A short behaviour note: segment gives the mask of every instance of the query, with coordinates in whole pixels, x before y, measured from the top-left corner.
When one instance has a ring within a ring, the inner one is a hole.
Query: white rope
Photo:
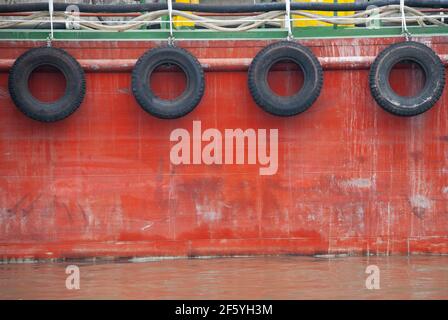
[[[169,29],[170,35],[168,41],[170,45],[172,45],[174,40],[173,31],[173,13],[172,0],[167,0],[168,5],[169,19]]]
[[[80,18],[74,19],[71,14],[67,14],[63,17],[54,17],[54,23],[64,23],[68,21],[75,24],[88,24],[97,26],[99,29],[110,30],[116,29],[126,25],[132,25],[131,28],[139,28],[147,24],[160,24],[160,21],[156,20],[131,20],[127,21],[105,20],[101,21],[104,23],[113,24],[111,25],[106,25],[88,20],[78,19]],[[358,18],[334,17],[325,17],[323,16],[318,19],[315,15],[309,14],[309,18],[304,17],[291,19],[291,21],[314,21],[318,20],[329,23],[338,24],[351,24],[368,22],[368,18],[356,17]],[[275,18],[271,19],[242,19],[230,20],[208,19],[198,19],[193,21],[196,23],[208,23],[213,24],[216,26],[223,26],[232,25],[236,23],[241,24],[251,22],[262,22],[266,23],[271,22],[284,22],[284,18]],[[48,23],[49,19],[0,19],[0,28],[6,28],[21,24],[29,23]],[[407,16],[407,22],[417,22],[420,20],[427,20],[432,19],[436,22],[438,22],[437,25],[448,27],[448,25],[434,19],[444,19],[444,17],[440,15],[421,15],[413,17]],[[386,22],[397,22],[401,23],[401,17],[389,17],[383,16],[379,18]],[[188,16],[188,20],[178,20],[179,23],[184,23],[191,22],[193,16]],[[306,16],[309,13],[297,11],[294,14]],[[238,28],[228,27],[229,31],[235,30],[240,31]],[[179,12],[173,11],[173,14],[178,15],[183,15]],[[73,26],[67,29],[74,29]],[[117,23],[117,27],[112,25]],[[79,29],[78,25],[75,29]]]
[[[163,10],[147,13],[127,21],[123,21],[105,20],[100,23],[84,19],[79,16],[79,12],[71,12],[68,7],[67,12],[63,13],[57,12],[53,12],[53,23],[65,23],[69,22],[69,27],[78,29],[114,31],[122,32],[127,30],[138,29],[142,27],[161,23],[160,18],[165,17],[169,14],[169,10]],[[279,27],[285,23],[285,11],[274,11],[248,17],[233,19],[220,19],[206,18],[189,13],[176,10],[173,10],[171,15],[180,16],[184,18],[181,22],[188,22],[192,21],[199,26],[218,31],[228,31],[235,32],[251,30],[267,23],[275,24]],[[331,16],[323,16],[304,11],[291,11],[291,15],[296,15],[296,18],[291,18],[291,21],[312,21],[317,20],[329,23],[341,25],[346,25],[368,23],[369,15],[375,10],[378,15],[376,18],[381,21],[397,24],[402,24],[402,16],[400,5],[391,5],[380,9],[368,10],[343,17]],[[48,11],[35,13],[25,17],[12,19],[8,17],[4,18],[0,17],[0,29],[12,28],[19,25],[32,27],[39,23],[48,23],[50,19]],[[423,27],[427,26],[427,23],[447,27],[448,25],[440,20],[446,17],[439,14],[425,14],[413,8],[405,7],[406,15],[406,22],[411,23],[417,22]]]
[[[285,19],[287,24],[288,31],[288,35],[287,39],[290,40],[293,38],[292,30],[291,13],[291,2],[290,0],[286,0],[286,15]]]
[[[402,32],[405,36],[408,41],[409,37],[410,34],[407,28],[406,18],[405,7],[405,0],[400,0],[400,9],[402,17]]]
[[[49,0],[49,8],[50,22],[50,26],[51,30],[50,32],[48,45],[51,46],[51,42],[54,38],[54,34],[53,19],[54,6],[53,5],[53,0]]]

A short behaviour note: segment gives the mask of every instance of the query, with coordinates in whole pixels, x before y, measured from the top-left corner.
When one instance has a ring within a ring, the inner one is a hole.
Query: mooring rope
[[[400,10],[402,18],[402,33],[406,38],[406,40],[408,40],[410,36],[410,34],[407,27],[406,17],[405,8],[405,0],[400,0]]]
[[[287,24],[288,34],[287,39],[290,40],[293,38],[292,29],[291,12],[291,2],[290,0],[286,0],[286,19],[285,19]]]
[[[48,46],[51,46],[51,42],[54,38],[54,27],[53,23],[54,5],[53,0],[49,0],[48,5],[49,3],[49,7],[50,25],[50,33],[48,41]]]
[[[169,45],[173,45],[174,43],[173,25],[173,11],[172,0],[167,0],[168,4],[169,20],[169,32],[170,34],[168,40]]]

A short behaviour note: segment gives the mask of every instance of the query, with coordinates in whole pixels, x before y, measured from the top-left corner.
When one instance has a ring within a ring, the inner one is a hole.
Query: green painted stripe
[[[107,31],[98,31],[56,30],[54,33],[56,40],[163,40],[167,39],[169,34],[167,30],[136,30],[123,32]],[[401,35],[401,28],[396,27],[375,29],[358,28],[354,27],[350,28],[339,28],[335,29],[331,27],[313,27],[295,28],[293,32],[295,38],[301,39],[308,38],[319,38],[380,37],[397,36]],[[175,30],[175,38],[179,40],[216,40],[239,39],[284,39],[287,35],[287,31],[283,29],[258,29],[245,32],[220,32],[208,30]],[[4,29],[0,31],[0,40],[46,40],[48,36],[49,32],[45,30],[20,30]],[[410,27],[408,28],[412,35],[448,35],[448,27]]]

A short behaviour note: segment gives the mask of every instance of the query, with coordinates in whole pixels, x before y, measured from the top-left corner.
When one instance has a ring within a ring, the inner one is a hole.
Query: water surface
[[[448,256],[415,256],[413,257],[349,257],[332,259],[307,257],[268,257],[168,260],[135,263],[68,263],[4,264],[0,265],[0,299],[448,299]],[[67,290],[65,267],[72,264],[77,264],[80,269],[80,290]],[[368,265],[377,265],[380,269],[380,290],[367,290],[365,283],[368,276],[365,272]]]

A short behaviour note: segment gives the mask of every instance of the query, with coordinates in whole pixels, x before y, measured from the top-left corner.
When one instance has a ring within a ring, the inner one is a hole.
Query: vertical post
[[[161,20],[160,28],[164,30],[169,28],[168,27],[167,22],[168,22],[169,18],[168,16],[163,16],[162,15]],[[167,3],[167,0],[160,0],[160,3]]]

